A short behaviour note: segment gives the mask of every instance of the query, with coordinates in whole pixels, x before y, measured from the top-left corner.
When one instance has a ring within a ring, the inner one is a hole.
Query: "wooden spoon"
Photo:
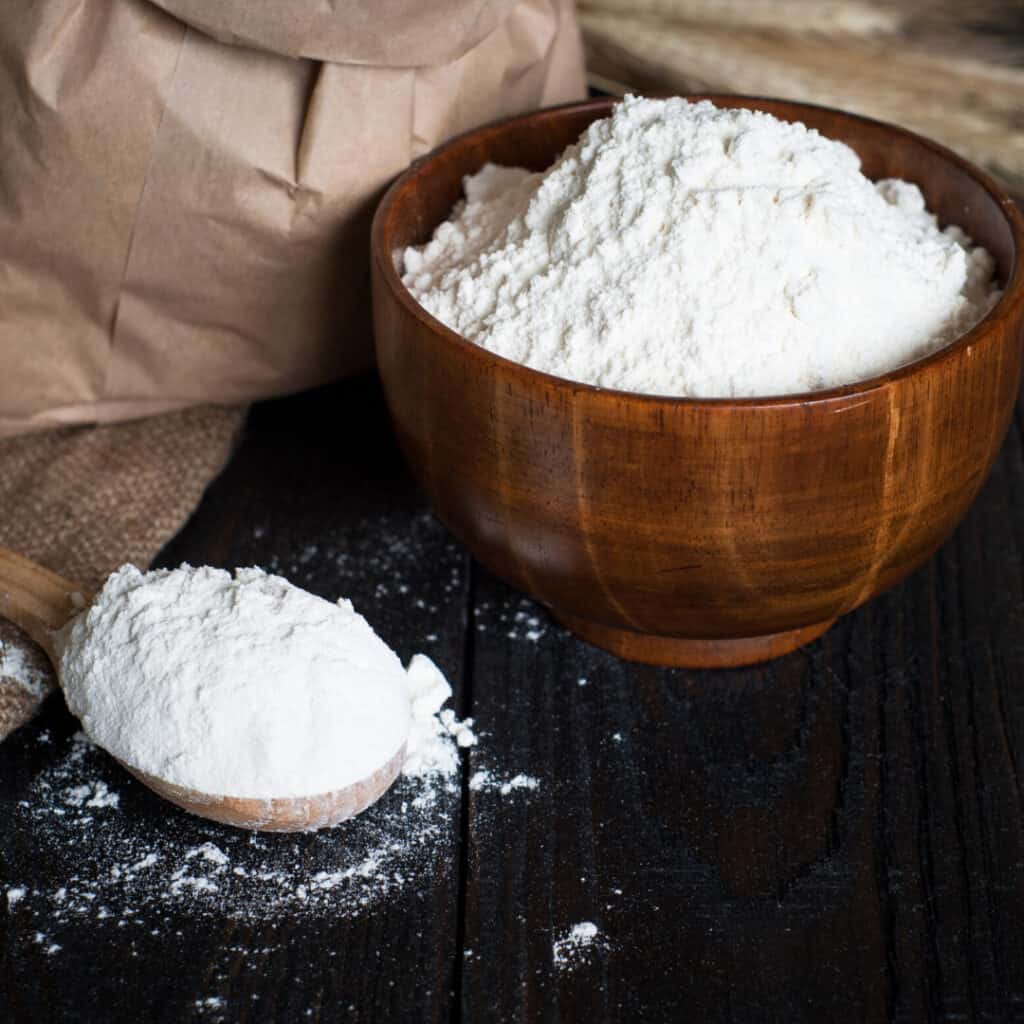
[[[157,794],[189,812],[208,819],[250,830],[290,832],[314,830],[333,826],[361,812],[382,796],[395,780],[405,759],[405,744],[389,761],[366,778],[341,789],[308,797],[246,798],[201,793],[160,779],[123,762],[122,766]],[[0,547],[0,614],[24,630],[46,653],[59,676],[59,664],[53,635],[90,602],[92,596],[80,586],[9,550]]]

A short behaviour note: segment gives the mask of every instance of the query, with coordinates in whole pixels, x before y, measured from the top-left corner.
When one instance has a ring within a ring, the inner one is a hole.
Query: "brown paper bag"
[[[423,4],[356,0],[343,4],[287,0],[9,0],[0,23],[0,436],[55,425],[133,417],[204,402],[240,402],[314,385],[366,365],[370,358],[368,306],[368,228],[383,185],[413,159],[454,133],[499,116],[578,97],[583,91],[582,65],[571,0],[438,0]]]

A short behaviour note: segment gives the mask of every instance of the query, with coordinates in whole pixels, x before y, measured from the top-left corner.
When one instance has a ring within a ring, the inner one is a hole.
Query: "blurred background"
[[[611,93],[720,91],[779,96],[841,107],[901,124],[943,142],[992,171],[1019,196],[1024,195],[1024,2],[1020,0],[577,0],[586,53],[590,86]]]

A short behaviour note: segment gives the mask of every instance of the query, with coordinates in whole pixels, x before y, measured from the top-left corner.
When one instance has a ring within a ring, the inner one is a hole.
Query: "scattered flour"
[[[97,782],[93,785],[85,784],[69,788],[64,792],[63,799],[65,804],[74,807],[117,807],[120,798],[118,794],[110,791],[105,782]]]
[[[63,948],[59,944],[51,942],[46,934],[38,930],[34,936],[34,940],[35,944],[45,947],[44,952],[48,955],[53,955],[59,952]]]
[[[194,1007],[198,1013],[220,1011],[224,1010],[226,1006],[226,1000],[222,997],[213,996],[195,1000]]]
[[[595,945],[602,945],[599,928],[594,922],[584,921],[574,925],[562,936],[553,942],[552,951],[554,966],[559,969],[570,969],[579,963],[587,960]]]
[[[459,748],[465,748],[475,745],[478,741],[476,736],[472,729],[473,719],[467,719],[460,721],[456,719],[455,712],[450,709],[445,709],[439,712],[439,719],[446,732],[454,738]]]
[[[439,873],[454,870],[460,795],[456,739],[435,714],[436,723],[396,784],[383,799],[357,817],[330,830],[289,836],[250,833],[217,825],[161,806],[154,811],[151,797],[80,731],[66,741],[62,754],[34,778],[26,797],[14,804],[10,826],[33,842],[41,876],[6,888],[8,909],[26,913],[49,929],[79,921],[112,921],[120,928],[137,928],[179,907],[193,917],[230,918],[255,924],[276,918],[282,911],[355,918],[402,894],[433,890]],[[521,774],[504,777],[488,770],[474,773],[472,787],[503,795],[537,789],[538,779]],[[35,741],[51,749],[56,742],[43,730]],[[104,799],[90,806],[96,793]]]
[[[996,300],[992,257],[954,226],[940,232],[917,186],[900,180],[868,181],[853,150],[806,127],[757,112],[715,108],[711,103],[626,97],[609,118],[595,122],[543,173],[490,165],[465,179],[465,197],[426,246],[404,250],[404,283],[428,311],[454,330],[499,355],[570,380],[631,391],[697,397],[761,396],[810,391],[863,380],[923,356],[954,340],[986,314]]]
[[[41,700],[49,693],[52,687],[52,676],[42,656],[11,640],[0,640],[0,679],[8,679],[24,689],[34,697]]]
[[[477,739],[472,730],[473,719],[457,720],[454,710],[441,707],[452,695],[451,687],[435,664],[425,655],[416,655],[411,659],[407,672],[407,682],[412,714],[412,725],[407,743],[403,774],[418,777],[441,771],[450,775],[458,765],[457,753],[448,738],[453,738],[458,749],[476,745]]]
[[[540,780],[535,777],[520,773],[505,780],[488,769],[481,769],[474,772],[468,783],[469,789],[474,792],[486,791],[491,792],[497,792],[505,796],[517,790],[536,790],[540,784]]]
[[[354,819],[330,830],[289,836],[250,833],[221,826],[160,806],[154,813],[149,796],[81,732],[67,740],[64,752],[34,779],[26,798],[13,805],[11,827],[32,840],[41,875],[6,888],[8,908],[31,914],[49,929],[80,920],[111,920],[128,929],[161,918],[161,911],[183,908],[192,916],[258,922],[274,918],[284,910],[339,917],[356,917],[405,890],[428,889],[453,862],[458,818],[457,758],[422,763],[415,774],[403,775],[386,797]],[[108,795],[100,805],[90,807],[85,792]],[[454,753],[455,741],[445,732],[439,740]],[[119,780],[127,787],[115,792]]]

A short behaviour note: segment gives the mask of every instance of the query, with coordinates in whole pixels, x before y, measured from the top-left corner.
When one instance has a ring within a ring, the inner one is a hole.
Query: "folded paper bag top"
[[[3,15],[0,34],[0,253],[0,436],[62,424],[129,418],[205,402],[241,402],[316,385],[368,365],[371,357],[368,300],[368,236],[373,207],[385,183],[421,154],[457,132],[498,117],[583,95],[582,62],[571,0],[439,0],[430,4],[286,2],[201,4],[192,0],[38,0]]]
[[[166,12],[224,42],[251,46],[283,55],[342,63],[365,64],[387,67],[424,67],[448,63],[457,59],[495,30],[516,5],[517,0],[429,0],[410,3],[406,0],[347,0],[343,3],[314,0],[216,0],[152,0]]]

